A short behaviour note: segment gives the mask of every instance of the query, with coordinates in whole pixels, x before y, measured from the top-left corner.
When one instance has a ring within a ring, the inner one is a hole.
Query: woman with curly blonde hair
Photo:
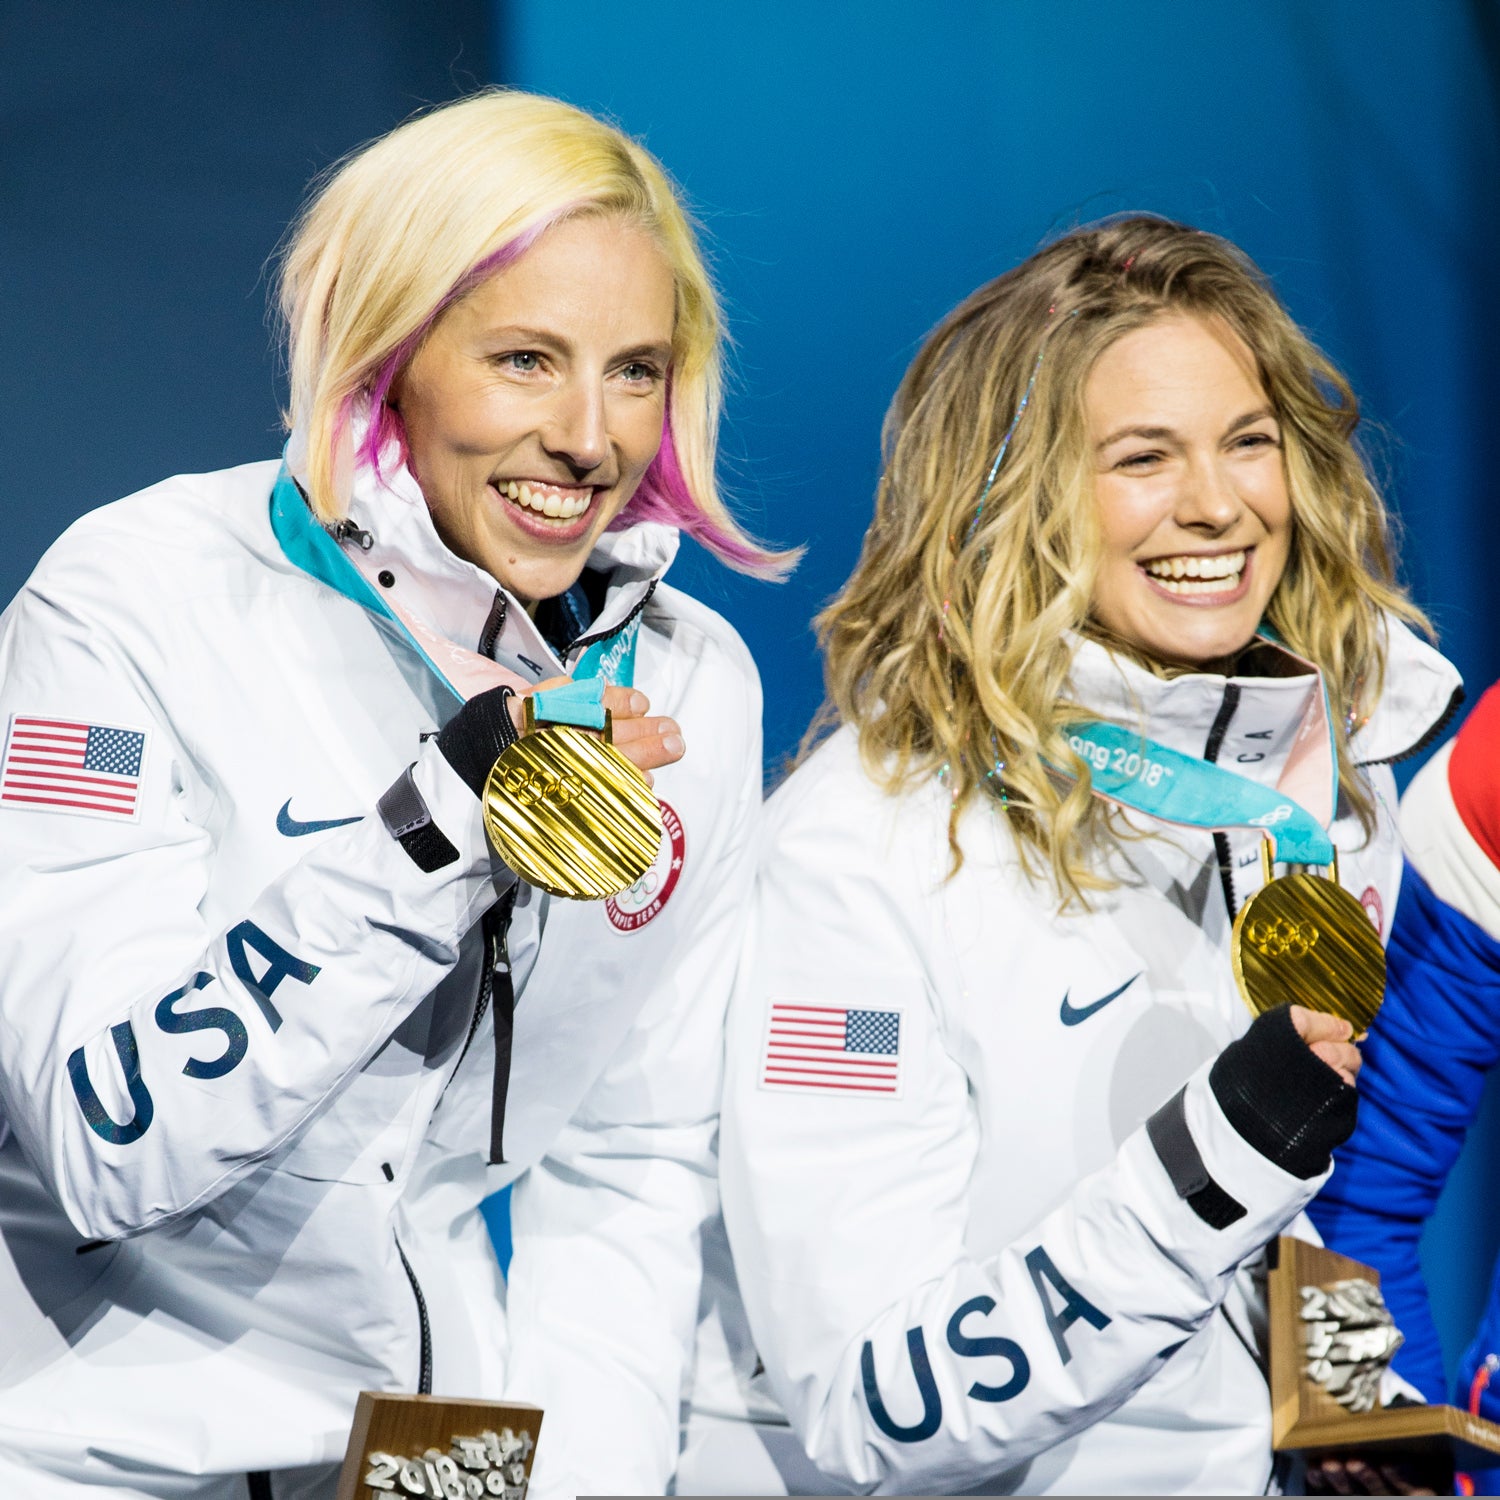
[[[769,807],[751,964],[732,1012],[722,1168],[726,1223],[765,1376],[814,1462],[834,1484],[893,1492],[1260,1492],[1272,1474],[1256,1258],[1315,1193],[1352,1121],[1358,1056],[1346,1022],[1292,1005],[1250,1021],[1228,955],[1234,915],[1263,881],[1260,847],[1267,800],[1337,849],[1336,875],[1383,928],[1401,874],[1389,763],[1425,744],[1456,694],[1455,673],[1407,628],[1422,621],[1393,580],[1384,509],[1353,443],[1358,410],[1347,383],[1297,328],[1255,267],[1223,239],[1153,218],[1134,217],[1069,234],[965,300],[932,334],[904,379],[889,416],[875,518],[853,577],[821,617],[833,734],[808,753]],[[1209,790],[1189,816],[1166,792],[1187,771]]]

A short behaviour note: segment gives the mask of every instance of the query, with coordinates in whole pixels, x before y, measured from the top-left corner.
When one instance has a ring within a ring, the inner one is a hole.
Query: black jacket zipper
[[[497,945],[492,910],[484,916],[482,927],[484,947],[479,991],[469,1029],[457,1063],[444,1090],[444,1095],[467,1054],[490,1002]],[[396,1247],[412,1291],[418,1311],[420,1353],[419,1357],[418,1394],[431,1394],[432,1346],[430,1321],[424,1295],[417,1277],[397,1237]]]
[[[564,660],[574,652],[618,635],[643,612],[655,591],[659,580],[653,579],[648,585],[642,597],[626,617],[608,630],[592,635],[585,634],[571,642],[561,654]]]
[[[516,887],[512,888],[482,919],[483,948],[479,989],[467,1034],[458,1059],[438,1103],[442,1100],[465,1059],[484,1016],[491,1003],[494,970],[504,933],[514,906]],[[416,1302],[419,1324],[419,1351],[418,1394],[431,1394],[432,1376],[432,1336],[426,1301],[418,1279],[397,1237],[396,1248]],[[482,654],[490,656],[505,621],[506,601],[503,592],[498,590],[479,644]]]
[[[502,630],[507,616],[507,600],[503,590],[497,590],[485,625],[482,630],[477,649],[480,655],[492,659],[495,646]]]
[[[491,1001],[494,970],[498,955],[497,923],[493,919],[498,908],[492,907],[482,918],[483,951],[480,984],[469,1029],[458,1059],[445,1087],[444,1095],[461,1067]]]
[[[1204,760],[1215,764],[1240,699],[1241,691],[1237,684],[1227,682],[1220,708],[1210,729],[1204,752]],[[1232,849],[1228,836],[1219,830],[1212,834],[1223,894],[1229,919],[1232,924],[1236,914]]]
[[[416,1302],[419,1321],[420,1349],[418,1381],[418,1394],[431,1395],[432,1381],[432,1347],[430,1323],[425,1298],[413,1269],[405,1254],[398,1237],[395,1239],[396,1247]]]
[[[559,654],[563,661],[574,652],[618,635],[643,611],[654,593],[659,580],[652,579],[641,598],[624,619],[608,630],[591,635],[586,632],[565,646]],[[477,647],[479,654],[491,658],[507,617],[507,602],[503,591],[497,592]]]
[[[1423,752],[1445,731],[1466,699],[1465,689],[1461,686],[1455,689],[1446,708],[1440,716],[1419,739],[1406,749],[1383,759],[1357,762],[1360,766],[1393,765],[1408,759]]]

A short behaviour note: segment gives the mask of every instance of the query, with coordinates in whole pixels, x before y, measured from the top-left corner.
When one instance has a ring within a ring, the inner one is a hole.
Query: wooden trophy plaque
[[[1270,1373],[1274,1449],[1337,1457],[1341,1450],[1357,1456],[1391,1460],[1430,1461],[1463,1470],[1500,1465],[1500,1426],[1449,1405],[1405,1405],[1354,1413],[1344,1407],[1307,1373],[1306,1325],[1301,1315],[1303,1287],[1329,1288],[1341,1281],[1361,1278],[1379,1287],[1379,1273],[1362,1263],[1292,1237],[1283,1236],[1273,1245],[1268,1278]]]
[[[336,1493],[336,1500],[508,1500],[525,1500],[543,1411],[533,1406],[362,1391],[359,1395],[348,1447]]]

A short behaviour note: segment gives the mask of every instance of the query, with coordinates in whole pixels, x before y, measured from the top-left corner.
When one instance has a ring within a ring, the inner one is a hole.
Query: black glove
[[[497,759],[518,737],[509,709],[509,700],[517,694],[510,686],[501,686],[482,693],[467,701],[436,737],[440,751],[477,797],[482,795],[485,782]]]
[[[1221,1108],[1237,1132],[1261,1154],[1298,1179],[1311,1179],[1327,1169],[1333,1150],[1353,1133],[1356,1119],[1356,1089],[1345,1083],[1336,1071],[1314,1054],[1297,1033],[1287,1005],[1258,1016],[1246,1033],[1222,1052],[1210,1071],[1209,1082]]]

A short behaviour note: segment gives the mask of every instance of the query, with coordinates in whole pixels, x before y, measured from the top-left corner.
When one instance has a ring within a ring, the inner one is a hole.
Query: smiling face
[[[1104,548],[1091,607],[1093,618],[1111,633],[1161,663],[1212,668],[1229,660],[1252,639],[1287,564],[1293,524],[1279,429],[1248,346],[1225,325],[1176,314],[1122,336],[1098,358],[1085,385],[1084,400]]]
[[[524,256],[493,275],[443,313],[392,388],[391,399],[405,426],[410,464],[444,543],[455,553],[482,568],[527,604],[562,593],[577,579],[598,537],[631,498],[660,446],[675,317],[675,286],[671,266],[649,232],[617,217],[572,218],[550,228]]]

